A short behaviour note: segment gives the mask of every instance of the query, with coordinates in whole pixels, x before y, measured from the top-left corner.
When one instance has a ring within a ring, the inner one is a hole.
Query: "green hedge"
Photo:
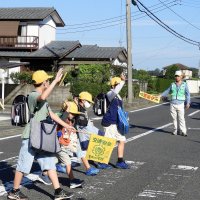
[[[174,80],[168,79],[158,78],[157,80],[156,87],[156,91],[160,93],[167,89]]]
[[[81,81],[74,81],[76,82],[71,82],[71,87],[70,91],[73,95],[77,95],[81,92],[83,91],[87,91],[92,94],[93,97],[95,97],[100,93],[105,93],[109,91],[110,90],[110,86],[108,84],[96,83],[87,82]],[[122,89],[120,93],[120,95],[122,98],[127,97],[128,92],[128,88],[126,84]],[[134,97],[138,97],[139,95],[139,85],[135,84],[137,85],[133,85],[133,93]]]

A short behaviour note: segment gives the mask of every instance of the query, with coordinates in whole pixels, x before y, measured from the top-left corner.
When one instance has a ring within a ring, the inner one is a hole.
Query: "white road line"
[[[186,171],[190,170],[195,171],[199,168],[197,167],[190,166],[180,165],[173,165],[172,164],[171,169],[177,170],[175,169],[182,170],[188,170]]]
[[[129,142],[135,140],[139,138],[147,135],[156,131],[167,127],[172,125],[172,123],[169,123],[165,125],[159,127],[146,132],[135,136],[127,139],[126,142]]]
[[[131,111],[128,111],[131,113],[145,110],[157,107],[167,104],[169,104],[169,102],[165,102],[167,103],[164,103],[152,106],[139,109]]]
[[[144,190],[143,192],[138,195],[138,196],[142,197],[146,197],[155,198],[159,196],[169,196],[173,197],[176,196],[177,193],[173,192],[163,191],[149,190]]]
[[[3,154],[3,152],[0,152],[0,154]]]
[[[2,138],[0,138],[0,141],[9,139],[19,137],[21,136],[21,134],[17,134],[19,135],[10,136]]]
[[[18,156],[14,156],[16,157],[12,157],[2,160],[0,160],[0,164],[2,162],[4,162],[14,159],[18,158]]]
[[[189,130],[200,130],[200,128],[192,128],[188,127]]]
[[[135,110],[129,111],[129,113],[132,113],[140,111],[146,110],[157,107],[167,104],[169,104],[169,102],[164,103],[160,104],[147,107]],[[95,118],[91,118],[91,120],[99,120],[103,118],[101,117],[93,117]]]
[[[12,119],[10,117],[6,117],[0,116],[0,121],[4,121],[5,120]]]
[[[194,115],[198,113],[199,111],[200,113],[200,110],[198,110],[194,112],[189,114],[188,117],[189,115],[189,117]]]

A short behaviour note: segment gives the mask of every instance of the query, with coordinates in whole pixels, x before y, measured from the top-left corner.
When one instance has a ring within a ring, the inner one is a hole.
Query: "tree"
[[[133,77],[134,79],[138,79],[140,81],[147,81],[151,78],[147,71],[143,70],[133,70]]]
[[[171,66],[166,69],[165,78],[168,79],[174,79],[174,75],[177,70],[179,70],[178,66],[174,65]]]

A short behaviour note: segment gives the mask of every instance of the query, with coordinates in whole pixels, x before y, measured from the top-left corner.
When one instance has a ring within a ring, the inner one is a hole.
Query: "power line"
[[[117,22],[125,20],[123,21],[127,20],[126,19],[125,15],[121,15],[119,16],[106,19],[100,20],[89,22],[87,22],[79,24],[66,25],[67,29],[58,29],[58,31],[65,31],[71,29],[78,29],[88,27],[98,26],[107,24]],[[161,8],[166,7],[162,5],[160,4],[162,3],[160,3],[150,6],[152,9],[152,11],[154,11]],[[167,5],[173,4],[172,5],[172,6],[177,5],[176,0],[174,0],[167,3]],[[138,14],[133,15],[136,16],[140,16],[144,14],[141,14],[138,10],[137,12]],[[161,6],[158,7],[158,5],[161,5]]]
[[[184,21],[191,25],[193,27],[199,30],[200,30],[200,28],[194,25],[184,18],[177,13],[168,6],[163,2],[161,0],[157,0],[160,2],[172,12],[177,16],[183,20]]]
[[[116,26],[121,24],[125,24],[126,22],[125,20],[121,22],[119,22],[119,20],[115,22],[115,24],[108,25],[94,28],[87,29],[81,30],[72,31],[68,31],[61,33],[62,32],[58,33],[56,34],[61,34],[76,33],[92,31],[96,30],[103,29]],[[134,20],[140,19],[146,17],[146,15],[139,17],[135,19],[133,17],[133,21]],[[162,9],[154,12],[156,13],[164,10],[167,8],[164,8]],[[86,26],[84,27],[78,27],[81,28],[86,28]],[[100,24],[102,25],[106,24],[105,22],[104,24]],[[171,6],[177,5],[175,4]],[[94,25],[97,26],[99,25]],[[89,27],[91,27],[90,25]],[[77,29],[76,27],[75,29]]]
[[[199,47],[199,45],[200,43],[196,41],[186,37],[180,34],[174,30],[162,21],[156,16],[143,4],[138,0],[136,1],[140,3],[139,4],[146,10],[141,10],[139,6],[138,7],[138,3],[137,6],[140,11],[145,13],[154,21],[166,30],[178,38],[190,44],[195,45]]]

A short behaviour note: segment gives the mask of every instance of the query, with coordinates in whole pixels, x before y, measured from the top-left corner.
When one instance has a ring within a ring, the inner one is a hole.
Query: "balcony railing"
[[[34,50],[38,49],[39,43],[39,37],[35,36],[0,36],[0,49],[15,49],[30,50]]]

